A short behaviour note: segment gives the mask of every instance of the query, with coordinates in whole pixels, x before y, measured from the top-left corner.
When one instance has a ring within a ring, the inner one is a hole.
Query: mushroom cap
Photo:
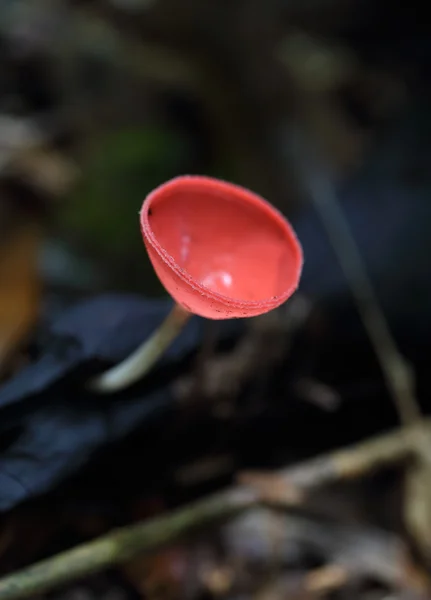
[[[177,303],[190,312],[211,319],[250,317],[265,313],[284,303],[295,291],[299,283],[303,260],[302,249],[292,228],[282,214],[260,196],[237,185],[204,176],[180,176],[163,184],[150,193],[144,201],[140,215],[141,228],[145,245],[152,264],[162,284]]]

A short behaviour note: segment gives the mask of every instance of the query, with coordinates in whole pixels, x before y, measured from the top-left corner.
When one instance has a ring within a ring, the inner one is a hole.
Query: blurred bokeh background
[[[198,435],[195,421],[175,433],[187,449],[184,463],[205,452],[223,464],[211,483],[211,464],[199,491],[176,493],[175,502],[158,492],[156,506],[166,507],[219,486],[242,466],[273,466],[356,440],[400,422],[351,291],[359,282],[354,259],[330,230],[339,215],[348,229],[347,247],[353,239],[397,346],[412,367],[419,402],[426,412],[430,407],[429,363],[431,354],[431,124],[430,101],[431,40],[425,5],[414,0],[391,3],[373,0],[0,0],[0,371],[3,382],[29,362],[28,343],[42,322],[79,300],[108,292],[130,292],[153,298],[166,296],[145,255],[137,216],[146,193],[176,174],[207,174],[239,183],[263,195],[291,219],[303,246],[306,260],[299,294],[311,312],[292,357],[270,337],[284,328],[271,322],[269,339],[257,328],[255,343],[275,348],[262,362],[265,376],[257,381],[241,374],[239,387],[253,390],[245,404],[257,421],[233,425],[224,437],[214,423]],[[378,483],[360,512],[388,524],[386,486]],[[12,554],[2,572],[51,552],[42,543],[23,557]],[[93,523],[82,527],[74,540],[104,531],[117,522],[111,515],[103,526]],[[286,397],[290,397],[288,440],[282,426]],[[210,596],[189,593],[189,598],[237,597],[212,590]],[[104,580],[91,597],[107,598]],[[152,514],[145,503],[132,517]],[[100,484],[108,496],[113,485],[106,478]],[[216,418],[228,419],[229,410],[223,405]],[[352,268],[350,276],[340,266],[344,257]],[[260,361],[255,357],[248,365],[248,375]],[[235,377],[236,366],[226,373]]]
[[[297,160],[305,162],[293,139],[298,133],[320,152],[326,173],[334,186],[348,185],[340,200],[355,204],[350,216],[362,250],[389,285],[428,253],[416,243],[428,214],[418,197],[428,204],[424,188],[428,164],[428,80],[430,52],[426,27],[419,3],[405,2],[388,10],[383,3],[360,0],[304,2],[264,1],[210,2],[149,0],[84,2],[2,0],[0,7],[0,74],[1,221],[4,256],[20,252],[38,258],[35,279],[49,286],[64,286],[77,290],[122,289],[161,294],[142,247],[136,219],[143,198],[154,186],[179,173],[205,173],[233,180],[262,194],[297,222],[307,256],[305,283],[313,293],[331,293],[335,288],[332,260],[312,238],[307,181],[313,174],[299,171]],[[24,315],[37,298],[33,282],[17,290]],[[23,242],[7,242],[20,227]],[[15,243],[21,250],[9,252],[7,243]]]

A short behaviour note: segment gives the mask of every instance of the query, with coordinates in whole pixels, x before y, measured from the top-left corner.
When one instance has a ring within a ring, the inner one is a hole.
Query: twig
[[[367,441],[347,449],[339,450],[270,475],[243,474],[240,482],[250,484],[254,489],[240,487],[231,489],[149,522],[134,524],[82,545],[8,576],[0,581],[0,600],[17,600],[50,590],[63,584],[127,561],[139,554],[152,551],[203,526],[231,516],[258,505],[259,501],[281,503],[289,506],[299,502],[309,489],[341,479],[354,478],[384,465],[404,458],[413,452],[419,428],[429,435],[431,428],[431,420],[425,420],[420,425],[400,430]]]
[[[297,465],[271,473],[261,472],[244,472],[238,478],[240,483],[251,486],[258,492],[261,499],[266,502],[287,505],[297,504],[303,501],[307,492],[319,486],[327,485],[339,480],[353,479],[377,470],[383,466],[397,462],[415,453],[418,434],[423,433],[429,436],[431,429],[431,420],[426,419],[419,425],[401,429],[391,433],[376,437],[351,447],[335,451],[303,462]]]
[[[154,520],[125,527],[107,535],[24,569],[0,580],[0,600],[17,600],[45,592],[66,583],[129,560],[138,554],[154,550],[198,528],[231,516],[254,506],[256,502],[255,495],[247,489],[233,489],[201,501]]]
[[[406,360],[399,351],[379,303],[356,243],[352,235],[329,178],[324,172],[317,160],[305,150],[300,153],[307,157],[303,167],[309,166],[305,175],[311,199],[321,219],[352,293],[365,328],[372,343],[399,415],[402,425],[410,425],[421,419],[422,414],[414,392],[414,379],[412,371]]]

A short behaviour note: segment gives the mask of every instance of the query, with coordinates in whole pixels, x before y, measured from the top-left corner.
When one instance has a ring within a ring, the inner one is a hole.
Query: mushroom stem
[[[192,315],[176,303],[173,308],[157,330],[139,347],[128,357],[125,360],[97,376],[89,382],[88,387],[90,390],[100,393],[112,393],[125,388],[131,385],[148,373],[167,348],[180,332],[190,317]]]

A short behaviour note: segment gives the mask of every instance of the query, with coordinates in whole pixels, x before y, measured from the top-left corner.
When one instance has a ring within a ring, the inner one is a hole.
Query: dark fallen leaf
[[[122,438],[143,425],[155,427],[161,418],[175,413],[171,384],[179,364],[197,348],[201,339],[203,321],[197,318],[192,319],[166,353],[153,372],[143,381],[120,394],[100,397],[85,390],[85,379],[99,367],[120,361],[146,339],[168,313],[171,303],[163,300],[145,300],[135,296],[123,295],[108,295],[90,300],[64,312],[49,327],[48,334],[36,360],[0,389],[0,440],[9,439],[9,444],[2,444],[0,452],[0,510],[6,510],[23,501],[48,490],[83,466],[96,451]],[[221,327],[224,336],[231,335],[240,324],[232,322]]]
[[[54,384],[60,382],[83,366],[93,365],[112,364],[123,359],[154,331],[171,309],[171,302],[163,300],[146,300],[134,295],[118,295],[114,294],[95,298],[81,303],[59,315],[49,326],[41,339],[38,359],[0,389],[0,410],[26,398],[38,395]],[[169,348],[158,364],[158,368],[169,363],[179,360],[195,349],[201,338],[202,330],[202,319],[193,318]]]

